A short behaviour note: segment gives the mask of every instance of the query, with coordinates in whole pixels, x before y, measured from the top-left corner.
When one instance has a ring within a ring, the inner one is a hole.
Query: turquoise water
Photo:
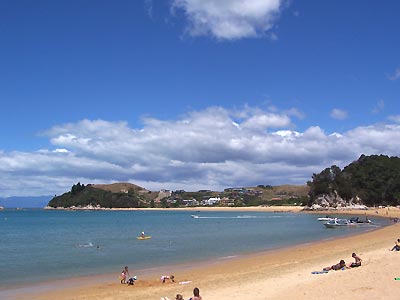
[[[370,229],[371,227],[327,229],[317,219],[318,215],[304,214],[256,212],[197,212],[198,218],[191,218],[191,211],[76,211],[32,210],[5,210],[0,212],[0,288],[29,281],[30,283],[78,276],[114,272],[118,274],[121,268],[126,265],[135,270],[193,261],[200,261],[221,258],[319,240],[356,233]],[[141,241],[136,239],[142,230],[153,237],[149,240]],[[383,219],[372,220],[381,226],[387,225]]]

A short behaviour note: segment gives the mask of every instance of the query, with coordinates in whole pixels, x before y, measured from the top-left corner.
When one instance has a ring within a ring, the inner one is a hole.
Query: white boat
[[[316,219],[319,221],[330,221],[335,219],[336,218],[328,217],[321,217]]]
[[[192,218],[199,218],[199,216],[197,215],[191,215]]]
[[[323,224],[328,228],[333,228],[347,226],[356,226],[356,223],[353,223],[346,219],[340,219],[336,218],[334,219],[329,221]]]

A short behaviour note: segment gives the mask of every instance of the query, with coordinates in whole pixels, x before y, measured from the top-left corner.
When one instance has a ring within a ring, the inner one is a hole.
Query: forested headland
[[[313,174],[312,180],[307,183],[310,188],[308,205],[311,206],[318,197],[322,195],[332,195],[337,193],[344,200],[349,201],[352,199],[360,199],[362,204],[369,206],[384,205],[393,205],[395,206],[400,204],[400,158],[381,155],[373,155],[369,156],[361,155],[359,159],[353,162],[341,170],[338,166],[334,165],[325,169],[320,174]]]

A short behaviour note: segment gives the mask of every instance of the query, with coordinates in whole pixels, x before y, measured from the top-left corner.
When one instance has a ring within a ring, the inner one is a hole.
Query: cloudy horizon
[[[82,120],[74,123],[60,124],[40,133],[49,140],[51,147],[28,152],[24,151],[0,152],[0,169],[3,179],[1,183],[1,196],[33,196],[59,194],[68,191],[72,184],[79,182],[84,184],[95,183],[130,182],[151,190],[163,189],[196,191],[202,189],[221,191],[225,188],[252,186],[263,184],[275,185],[290,184],[302,185],[311,179],[312,173],[317,173],[332,165],[343,167],[358,159],[361,154],[369,155],[380,154],[391,156],[397,155],[400,148],[400,131],[399,116],[388,118],[385,122],[356,127],[342,132],[327,132],[319,126],[311,126],[300,132],[295,130],[298,118],[292,116],[286,111],[271,111],[247,106],[240,110],[229,109],[221,107],[212,107],[199,111],[192,111],[174,120],[163,120],[147,117],[142,119],[142,127],[132,128],[126,121]]]

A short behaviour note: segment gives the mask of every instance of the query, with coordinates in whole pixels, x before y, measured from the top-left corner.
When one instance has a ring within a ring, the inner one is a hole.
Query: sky
[[[400,0],[345,0],[113,0],[0,0],[0,197],[21,196],[60,195],[76,184],[130,182],[151,190],[162,189],[196,191],[200,189],[222,190],[226,188],[260,185],[305,184],[313,175],[332,165],[342,168],[359,158],[360,154],[400,156]]]

